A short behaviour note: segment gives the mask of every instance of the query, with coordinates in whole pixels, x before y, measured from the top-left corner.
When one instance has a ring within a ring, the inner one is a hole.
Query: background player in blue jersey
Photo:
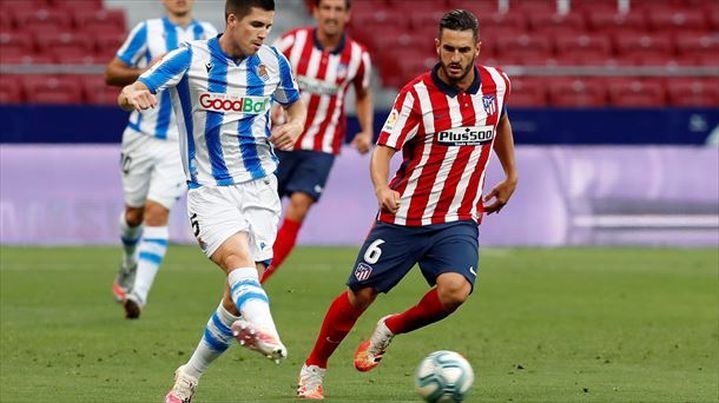
[[[127,318],[138,318],[142,308],[146,303],[149,292],[168,245],[168,221],[169,211],[185,189],[184,180],[177,142],[178,131],[169,93],[165,93],[158,101],[157,107],[146,111],[133,111],[123,135],[122,144],[121,165],[125,210],[120,218],[120,233],[124,254],[119,272],[112,289],[117,300],[123,304]],[[168,52],[178,48],[179,44],[189,40],[208,39],[217,35],[216,29],[208,23],[192,19],[193,0],[162,0],[167,14],[161,18],[149,19],[137,24],[106,69],[106,82],[111,85],[124,86],[130,84]]]
[[[213,39],[188,42],[167,55],[134,83],[124,88],[117,101],[126,110],[142,110],[158,107],[158,98],[169,91],[178,119],[182,159],[188,185],[188,215],[196,237],[205,254],[227,274],[223,299],[207,323],[202,339],[189,361],[177,369],[175,383],[165,402],[190,402],[199,379],[209,365],[229,347],[233,336],[244,346],[257,351],[277,362],[287,357],[287,350],[281,341],[270,311],[268,297],[258,280],[272,257],[272,248],[276,235],[281,205],[277,192],[277,179],[274,174],[278,164],[273,148],[289,149],[304,128],[306,113],[288,61],[277,49],[263,45],[274,19],[274,0],[226,0],[226,27],[224,33]],[[279,102],[287,112],[288,122],[270,130],[270,109],[273,102]]]

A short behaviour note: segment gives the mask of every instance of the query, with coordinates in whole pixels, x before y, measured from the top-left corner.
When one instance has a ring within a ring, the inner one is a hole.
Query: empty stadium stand
[[[512,105],[522,107],[607,107],[719,106],[719,0],[631,0],[630,10],[621,13],[615,0],[573,0],[567,13],[559,13],[556,0],[508,0],[508,9],[500,9],[502,2],[490,0],[354,0],[350,33],[370,48],[384,87],[398,87],[435,64],[436,58],[433,41],[440,16],[450,8],[467,8],[479,15],[482,43],[480,63],[502,67],[526,66],[522,74],[513,75]],[[124,10],[106,8],[103,0],[0,0],[0,66],[94,66],[96,72],[112,58],[127,34],[127,18]],[[59,71],[44,76],[41,69],[33,74],[3,74],[0,78],[0,103],[71,103],[112,104],[117,90],[105,87],[99,75],[69,75]],[[595,67],[603,74],[572,74],[566,77],[547,77],[532,73],[532,69],[548,67],[578,68]],[[715,72],[683,77],[659,73],[692,67],[708,69]],[[652,74],[634,74],[624,77],[604,72],[623,67],[654,69]],[[307,0],[308,10],[315,3]]]

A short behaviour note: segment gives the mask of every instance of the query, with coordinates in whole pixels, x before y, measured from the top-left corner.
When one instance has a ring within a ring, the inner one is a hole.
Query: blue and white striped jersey
[[[261,178],[271,174],[276,170],[277,160],[270,142],[270,107],[274,100],[287,106],[299,100],[299,91],[288,61],[276,48],[263,45],[255,55],[238,60],[233,59],[222,51],[218,37],[208,40],[183,43],[180,48],[166,55],[162,61],[143,74],[139,79],[154,93],[170,93],[177,116],[183,165],[190,188],[201,186],[226,186]]]
[[[174,25],[166,15],[164,18],[149,19],[138,24],[132,31],[117,53],[117,57],[128,65],[134,68],[144,68],[154,59],[178,48],[181,43],[187,41],[212,38],[217,35],[216,29],[210,24],[206,22],[194,21],[186,27]],[[178,140],[178,132],[169,94],[167,94],[158,99],[159,104],[156,108],[145,111],[141,113],[136,111],[131,114],[128,124],[128,128],[140,133],[162,139]]]

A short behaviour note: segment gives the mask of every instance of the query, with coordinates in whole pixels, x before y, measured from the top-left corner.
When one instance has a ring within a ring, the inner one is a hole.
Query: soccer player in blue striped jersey
[[[195,235],[204,253],[228,275],[223,299],[207,323],[203,336],[189,361],[177,369],[174,387],[166,396],[166,402],[190,402],[199,378],[209,364],[228,348],[233,337],[243,345],[278,362],[287,355],[272,318],[267,295],[258,280],[271,258],[280,212],[280,204],[274,172],[278,164],[274,149],[289,150],[304,128],[306,113],[288,61],[277,49],[263,45],[272,24],[275,9],[273,0],[226,0],[225,14],[226,26],[224,33],[210,40],[188,42],[166,56],[131,85],[124,88],[117,100],[124,110],[144,110],[158,107],[158,97],[169,91],[178,120],[182,161],[188,184],[188,214]],[[270,129],[270,108],[275,101],[284,107],[288,117],[287,123]]]
[[[146,303],[151,286],[167,249],[168,241],[168,221],[169,211],[185,189],[184,180],[178,148],[178,128],[168,92],[159,97],[157,107],[146,111],[134,111],[123,134],[121,164],[125,210],[120,219],[121,237],[124,255],[119,272],[112,289],[117,300],[123,304],[127,318],[137,318]],[[134,28],[106,69],[106,82],[111,85],[124,86],[132,83],[154,63],[167,53],[178,48],[183,41],[208,39],[217,35],[216,29],[208,23],[194,20],[192,16],[193,0],[162,0],[166,13],[165,17],[143,21]]]

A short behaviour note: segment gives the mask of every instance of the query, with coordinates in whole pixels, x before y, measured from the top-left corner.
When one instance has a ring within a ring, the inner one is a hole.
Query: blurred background
[[[435,64],[434,41],[440,16],[450,8],[467,8],[479,16],[482,45],[479,63],[503,68],[513,80],[509,111],[514,130],[520,174],[519,190],[501,215],[487,218],[481,232],[483,246],[649,245],[656,246],[718,246],[719,238],[719,0],[353,0],[350,34],[368,47],[374,61],[375,129],[381,128],[399,86]],[[54,245],[117,244],[117,217],[122,209],[118,146],[128,116],[114,105],[119,89],[105,86],[102,73],[132,27],[141,20],[162,15],[160,0],[0,0],[0,243],[15,245]],[[300,243],[315,245],[360,245],[377,209],[368,175],[368,159],[347,148],[337,161],[324,196],[300,235]],[[294,27],[311,24],[312,0],[278,0],[273,38]],[[196,0],[194,16],[223,29],[223,0]],[[182,201],[172,214],[171,237],[176,242],[193,242]],[[486,184],[486,190],[501,178],[501,170],[494,160]],[[357,131],[357,122],[351,115],[349,137]]]

